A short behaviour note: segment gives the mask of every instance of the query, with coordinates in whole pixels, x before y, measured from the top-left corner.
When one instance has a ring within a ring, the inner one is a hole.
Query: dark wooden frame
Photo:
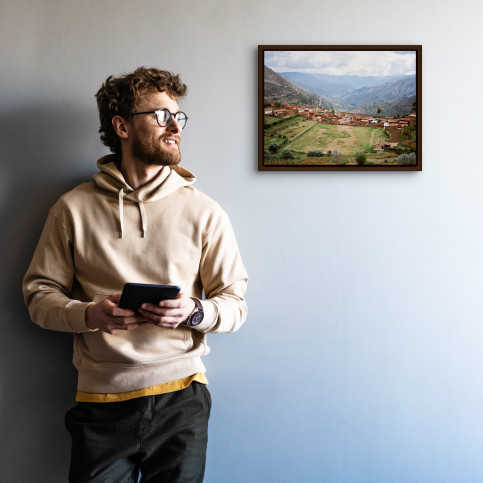
[[[258,171],[265,171],[422,171],[422,45],[326,45],[320,46],[308,45],[258,45],[258,149]],[[414,51],[416,55],[416,131],[417,135],[416,144],[416,165],[410,166],[390,166],[355,166],[339,165],[335,166],[299,165],[264,165],[264,57],[265,51]]]

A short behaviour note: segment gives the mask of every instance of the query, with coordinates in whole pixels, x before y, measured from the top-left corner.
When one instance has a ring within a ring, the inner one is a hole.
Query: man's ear
[[[129,127],[128,123],[125,119],[118,115],[117,115],[112,118],[112,124],[115,131],[119,137],[123,139],[127,139],[129,135]]]

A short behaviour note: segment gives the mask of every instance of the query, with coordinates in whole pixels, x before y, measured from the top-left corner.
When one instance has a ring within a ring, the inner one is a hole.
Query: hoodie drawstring
[[[120,230],[119,234],[120,238],[123,238],[124,225],[123,216],[123,188],[121,188],[119,192],[119,216],[120,226]]]
[[[144,203],[141,201],[139,201],[138,204],[142,222],[142,237],[145,238],[146,231],[147,229],[147,224],[146,215],[144,207]]]
[[[123,239],[124,226],[123,213],[123,209],[124,191],[122,187],[119,191],[119,196],[118,200],[119,206],[119,216],[120,228],[119,237]],[[140,213],[142,225],[142,236],[144,239],[147,231],[147,221],[146,214],[143,201],[137,201]]]

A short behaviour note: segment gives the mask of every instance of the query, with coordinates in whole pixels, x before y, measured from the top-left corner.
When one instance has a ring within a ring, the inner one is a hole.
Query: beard
[[[179,150],[179,141],[178,141],[178,150],[165,150],[162,145],[164,141],[163,140],[173,136],[167,135],[161,136],[158,143],[150,142],[146,143],[141,140],[136,131],[133,132],[132,152],[135,157],[144,164],[149,165],[172,166],[179,164],[181,160],[181,154]]]

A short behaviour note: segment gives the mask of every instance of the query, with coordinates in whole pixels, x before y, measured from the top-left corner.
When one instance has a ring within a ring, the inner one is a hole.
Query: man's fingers
[[[158,322],[161,320],[166,321],[175,321],[180,318],[184,318],[184,311],[180,309],[162,309],[158,308],[154,311],[140,309],[140,313],[145,317]]]
[[[140,314],[137,314],[131,310],[119,308],[117,304],[120,300],[121,294],[111,294],[100,302],[89,305],[86,310],[86,325],[90,330],[98,329],[107,333],[112,334],[119,333],[124,331],[133,329],[151,322],[150,320]]]
[[[170,310],[165,312],[159,313],[155,313],[147,311],[140,309],[141,314],[147,319],[148,319],[157,325],[161,323],[172,324],[178,324],[184,320],[184,313],[181,311]]]
[[[164,307],[150,306],[147,308],[140,308],[139,311],[142,314],[149,314],[149,313],[157,315],[166,316],[174,316],[181,315],[184,311],[182,307]]]
[[[119,317],[134,316],[134,312],[132,310],[119,308],[117,304],[119,303],[122,294],[111,294],[105,299],[100,303],[103,310],[106,314]]]
[[[160,308],[169,309],[181,309],[189,305],[191,299],[181,298],[183,299],[168,299],[160,301],[158,305],[150,304],[142,304],[141,308],[155,312]]]
[[[115,306],[110,307],[109,313],[113,316],[120,317],[129,317],[134,316],[135,313],[132,310],[119,308],[117,305],[113,305]]]
[[[159,307],[172,308],[177,308],[182,307],[185,303],[184,299],[180,298],[176,298],[178,299],[167,299],[160,302],[159,303]]]

